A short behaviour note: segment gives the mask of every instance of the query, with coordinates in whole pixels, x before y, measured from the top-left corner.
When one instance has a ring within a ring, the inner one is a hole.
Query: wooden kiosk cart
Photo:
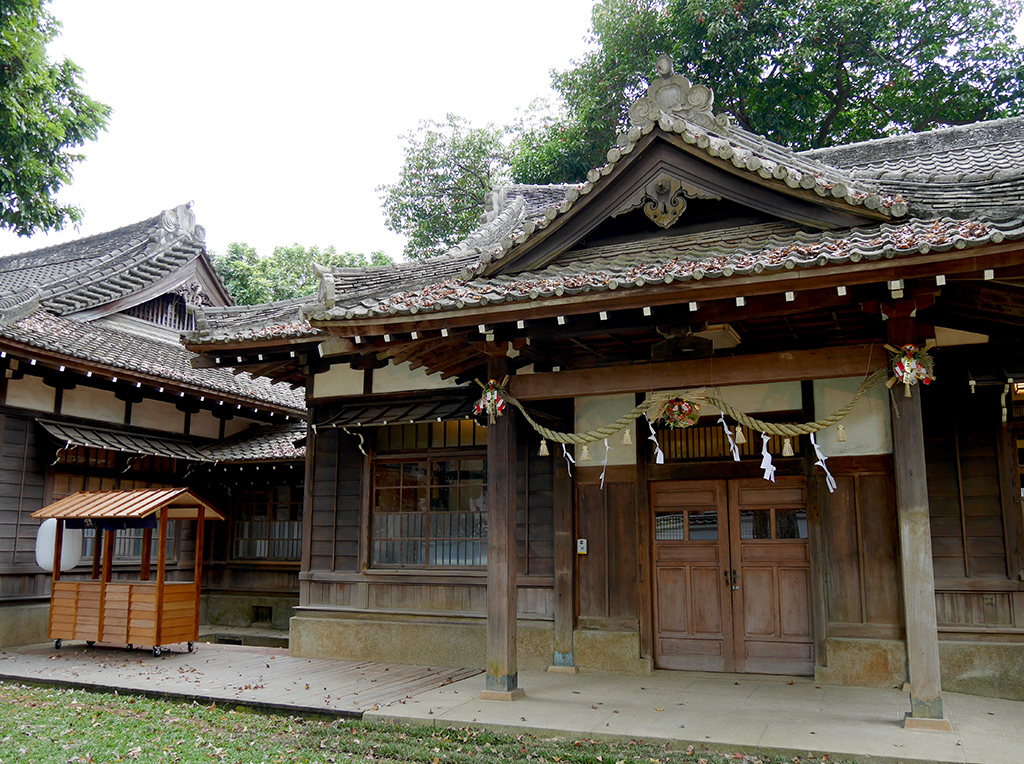
[[[55,557],[48,634],[59,650],[63,639],[85,640],[90,645],[97,641],[118,644],[152,646],[154,656],[160,656],[164,644],[187,642],[191,652],[198,637],[203,533],[205,520],[226,518],[185,488],[121,491],[78,492],[32,514],[39,519],[56,518]],[[194,582],[169,582],[165,580],[167,525],[169,520],[197,520]],[[96,532],[91,580],[62,581],[59,564],[65,527],[93,527]],[[112,567],[117,529],[143,528],[140,578],[136,581],[112,581]],[[157,572],[155,581],[149,580],[153,530],[158,534]]]

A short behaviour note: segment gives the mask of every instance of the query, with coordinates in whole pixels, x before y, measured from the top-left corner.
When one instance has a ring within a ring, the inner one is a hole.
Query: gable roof
[[[196,224],[190,203],[169,209],[149,219],[108,232],[0,259],[0,341],[8,353],[16,353],[82,374],[102,372],[126,382],[173,389],[175,395],[207,396],[237,405],[280,411],[290,416],[305,416],[304,393],[226,368],[196,368],[197,356],[183,348],[175,332],[120,313],[166,294],[180,294],[186,303],[228,306],[232,301],[205,251],[205,229]]]
[[[995,258],[1024,237],[1024,119],[1001,120],[811,152],[795,152],[739,128],[713,112],[713,94],[667,70],[630,109],[631,126],[608,152],[607,161],[579,185],[503,187],[492,193],[482,225],[444,255],[377,271],[325,269],[317,297],[296,308],[308,328],[355,340],[346,346],[352,358],[368,354],[465,376],[486,358],[482,350],[454,350],[492,339],[500,325],[504,339],[536,332],[540,321],[625,307],[683,304],[755,294],[785,293],[787,302],[800,290],[857,283],[893,283],[918,274],[936,277],[956,271],[962,280],[982,279],[981,255]],[[670,206],[672,193],[695,205],[730,200],[736,209],[750,207],[756,214],[704,222],[674,227],[671,209],[667,228],[634,235],[590,236],[607,222],[648,202]],[[207,309],[211,328],[187,339],[204,353],[244,345],[256,330],[254,326],[231,328],[228,309]],[[280,323],[272,328],[275,342],[303,337]],[[663,198],[657,185],[676,188]],[[842,309],[861,311],[856,302]]]
[[[116,302],[119,310],[144,301],[193,280],[213,304],[230,304],[231,300],[205,255],[205,230],[196,223],[190,205],[181,205],[146,220],[111,231],[21,254],[0,258],[0,323],[7,323],[40,308],[58,315],[75,315],[84,318],[105,314],[104,308]]]

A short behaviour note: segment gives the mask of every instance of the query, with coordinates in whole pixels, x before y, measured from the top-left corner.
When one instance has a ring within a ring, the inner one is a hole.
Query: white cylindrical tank
[[[45,570],[52,572],[54,568],[54,560],[57,519],[50,518],[45,520],[40,524],[37,534],[35,554],[37,564]],[[60,568],[62,572],[71,570],[81,561],[83,548],[83,531],[79,529],[71,529],[65,528],[63,535]]]

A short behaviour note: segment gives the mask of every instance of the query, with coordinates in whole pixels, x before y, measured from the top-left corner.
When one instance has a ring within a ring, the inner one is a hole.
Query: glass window
[[[688,513],[689,517],[689,538],[692,540],[718,540],[718,512],[714,510],[707,511],[692,511]]]
[[[776,539],[807,539],[807,518],[805,509],[776,509]]]
[[[301,556],[301,521],[303,497],[303,487],[296,485],[280,485],[269,489],[256,489],[243,491],[234,516],[232,554],[235,559],[280,560],[298,560]]]
[[[678,512],[680,513],[662,514],[657,514],[655,521],[655,534],[656,540],[685,540],[686,512]]]
[[[395,461],[376,461],[373,470],[374,480],[372,508],[371,564],[378,567],[481,567],[486,565],[486,461],[481,458],[444,457]]]
[[[746,540],[764,540],[772,538],[771,519],[770,510],[740,510],[740,538]]]

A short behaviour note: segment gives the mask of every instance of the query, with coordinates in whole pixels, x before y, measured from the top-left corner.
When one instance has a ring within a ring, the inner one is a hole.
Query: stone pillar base
[[[952,731],[951,723],[948,720],[939,718],[940,719],[918,717],[914,717],[911,713],[906,713],[903,728],[911,730]]]
[[[513,701],[525,697],[525,692],[522,688],[518,688],[509,691],[493,690],[486,690],[481,691],[479,698],[483,700]]]

